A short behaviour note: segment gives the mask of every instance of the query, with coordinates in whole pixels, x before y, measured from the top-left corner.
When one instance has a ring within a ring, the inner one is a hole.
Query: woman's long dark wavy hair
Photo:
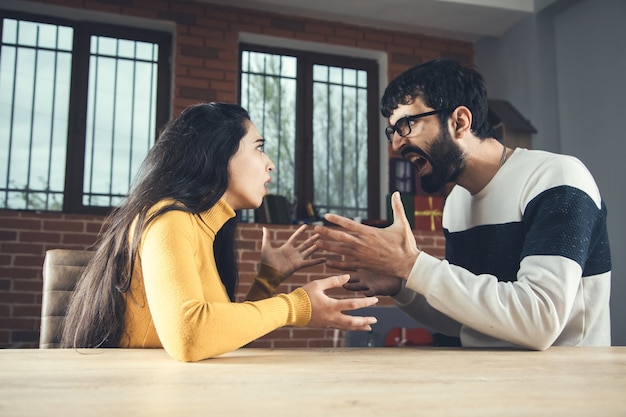
[[[125,303],[124,293],[130,288],[133,266],[137,258],[140,239],[147,225],[166,212],[173,210],[180,210],[198,215],[214,206],[226,191],[229,181],[228,163],[238,149],[242,138],[247,132],[250,120],[248,112],[238,105],[222,103],[210,103],[190,106],[166,125],[141,166],[133,188],[126,199],[109,217],[106,230],[102,234],[95,254],[78,283],[70,302],[64,324],[61,347],[118,347],[123,334]],[[235,217],[226,223],[216,236],[214,247],[218,271],[231,299],[234,300],[238,279],[235,251],[234,236],[237,221]],[[177,202],[165,206],[153,214],[148,215],[150,208],[156,203],[165,199],[171,199]],[[132,238],[128,235],[131,225],[137,220]]]

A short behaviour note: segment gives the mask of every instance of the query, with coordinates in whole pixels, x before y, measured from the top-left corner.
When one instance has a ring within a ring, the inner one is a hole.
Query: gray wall
[[[585,163],[596,179],[609,213],[608,221],[613,267],[611,299],[613,345],[626,345],[626,302],[622,299],[626,293],[626,169],[623,161],[626,154],[626,136],[621,128],[626,124],[626,2],[622,0],[558,1],[552,6],[521,23],[501,38],[484,38],[476,42],[476,63],[486,79],[490,98],[508,99],[539,131],[533,138],[533,148],[574,155]]]

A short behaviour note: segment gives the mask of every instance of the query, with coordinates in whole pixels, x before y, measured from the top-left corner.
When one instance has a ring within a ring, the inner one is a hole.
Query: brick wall
[[[415,34],[242,9],[214,5],[202,2],[151,0],[33,0],[50,6],[62,6],[108,14],[112,16],[121,15],[175,23],[175,32],[172,109],[175,115],[189,105],[202,101],[220,101],[237,102],[238,56],[238,41],[240,32],[381,51],[387,54],[388,79],[392,79],[410,66],[435,58],[444,57],[456,59],[465,64],[473,63],[473,44]],[[37,346],[41,297],[41,267],[45,250],[52,248],[82,248],[94,243],[102,221],[102,217],[24,212],[0,211],[0,347]],[[267,346],[310,346],[327,345],[332,342],[331,330],[280,329],[255,343]],[[241,225],[241,246],[242,282],[248,281],[258,259],[257,248],[260,243],[260,230],[258,225]],[[436,255],[443,255],[443,237],[421,232],[417,237],[420,246]],[[286,285],[285,290],[313,278],[334,274],[321,266],[297,275]],[[273,227],[279,241],[292,231],[292,226]],[[30,11],[45,12],[45,8],[40,9],[29,7]]]
[[[42,278],[42,268],[45,251],[54,248],[85,249],[95,243],[103,221],[102,216],[92,216],[0,210],[0,348],[38,346],[41,308]],[[237,237],[240,280],[238,299],[243,299],[258,268],[262,229],[261,224],[240,224]],[[258,347],[311,347],[332,346],[335,331],[326,329],[281,328],[252,343]],[[324,265],[318,265],[296,273],[278,288],[278,292],[288,292],[312,280],[338,274]],[[421,248],[436,256],[443,256],[444,240],[439,232],[416,232],[416,239]],[[298,226],[280,225],[268,225],[274,245],[283,244]],[[339,289],[328,292],[333,296],[340,298],[359,295]],[[378,305],[392,305],[392,300],[383,298]],[[322,251],[315,256],[325,256]],[[343,340],[341,332],[338,337]]]

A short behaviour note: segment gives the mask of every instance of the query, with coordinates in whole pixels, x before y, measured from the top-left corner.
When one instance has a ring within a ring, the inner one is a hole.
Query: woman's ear
[[[452,112],[451,119],[453,123],[453,127],[456,137],[461,137],[467,133],[471,131],[472,117],[472,113],[467,107],[463,106],[459,106]]]

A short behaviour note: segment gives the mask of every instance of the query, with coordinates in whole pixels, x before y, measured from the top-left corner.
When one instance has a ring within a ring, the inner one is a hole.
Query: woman
[[[281,326],[335,327],[346,330],[369,330],[376,318],[349,316],[341,312],[376,304],[376,298],[364,298],[337,300],[325,295],[326,289],[340,287],[349,280],[347,275],[313,281],[290,293],[268,298],[280,282],[296,270],[321,261],[306,259],[314,250],[315,235],[297,247],[293,244],[304,229],[299,229],[282,248],[271,248],[264,231],[261,268],[247,298],[256,301],[234,302],[238,278],[234,241],[236,223],[235,210],[260,207],[274,166],[263,150],[264,142],[245,110],[234,104],[211,103],[191,106],[167,124],[142,166],[133,189],[127,199],[113,214],[95,255],[78,284],[68,309],[62,343],[63,347],[114,347],[163,348],[174,358],[183,361],[194,361],[212,357],[236,349]]]

